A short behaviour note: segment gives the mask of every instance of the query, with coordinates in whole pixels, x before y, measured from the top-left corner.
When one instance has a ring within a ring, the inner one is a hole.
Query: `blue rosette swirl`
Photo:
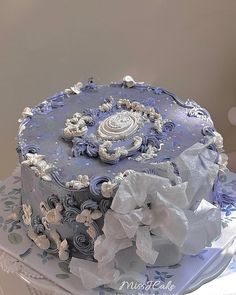
[[[76,216],[82,211],[78,208],[78,204],[74,197],[75,196],[70,195],[66,195],[63,199],[64,210],[63,213],[63,222],[75,222],[76,220]]]
[[[86,256],[92,256],[94,253],[94,242],[99,235],[100,235],[100,231],[96,222],[94,222],[90,225],[95,229],[96,235],[95,239],[94,240],[91,238],[87,232],[87,227],[83,224],[78,224],[76,227],[76,232],[73,237],[73,244],[76,249],[82,254]]]
[[[81,212],[79,208],[73,207],[68,207],[68,209],[67,207],[63,213],[63,222],[70,222],[68,223],[76,222],[76,216]]]
[[[159,150],[160,148],[160,142],[156,134],[154,135],[147,135],[142,137],[142,143],[140,149],[141,152],[143,153],[147,152],[149,145],[151,145],[155,147]]]
[[[50,209],[54,209],[56,206],[60,201],[58,196],[54,194],[50,196],[47,198],[47,203]]]
[[[99,202],[102,198],[101,191],[101,186],[103,182],[106,182],[111,181],[111,178],[107,176],[99,176],[91,179],[89,188],[91,193],[91,199],[97,202],[98,200]]]
[[[86,116],[90,116],[92,119],[92,121],[88,123],[89,126],[93,126],[96,122],[99,112],[97,109],[87,109],[82,113]]]
[[[45,228],[43,224],[42,223],[41,218],[37,215],[36,217],[35,215],[32,219],[31,224],[33,229],[35,233],[40,234],[44,234],[45,232]]]
[[[73,196],[69,194],[67,195],[63,198],[63,203],[64,207],[76,207],[78,204],[74,197],[75,196]]]
[[[168,121],[164,123],[162,127],[162,132],[171,132],[175,127],[175,125],[172,121]]]
[[[92,158],[98,157],[98,155],[99,145],[96,143],[91,141],[87,141],[86,150],[86,152],[89,157],[94,157]]]
[[[103,198],[102,200],[101,198],[101,202],[100,200],[98,207],[99,205],[99,210],[104,214],[110,209],[112,202],[113,199],[112,198],[108,198],[107,200],[107,198]]]
[[[98,152],[99,148],[98,144],[92,141],[84,139],[78,138],[74,138],[72,142],[73,142],[72,153],[73,157],[78,157],[83,155],[86,154],[90,157],[94,157],[92,158],[98,157]]]
[[[98,206],[97,202],[96,202],[92,200],[87,200],[83,202],[80,207],[81,211],[85,210],[86,209],[90,209],[94,210],[98,208]]]
[[[87,146],[87,144],[83,139],[79,138],[74,138],[72,142],[73,142],[72,153],[73,157],[78,157],[84,154],[85,154]]]
[[[213,151],[218,152],[217,147],[215,143],[212,143],[208,145],[207,148]],[[207,144],[209,142],[209,138],[205,137],[200,141],[202,144]]]
[[[205,136],[214,136],[214,132],[216,131],[214,127],[208,126],[204,126],[202,129],[202,134]]]

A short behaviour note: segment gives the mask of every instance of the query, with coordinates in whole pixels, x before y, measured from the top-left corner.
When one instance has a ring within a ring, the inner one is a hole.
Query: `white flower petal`
[[[136,234],[136,248],[137,246],[136,252],[139,257],[144,261],[147,263],[152,264],[154,264],[157,258],[158,254],[158,252],[152,248],[152,240],[149,229],[147,226],[142,226],[144,227],[139,227]]]
[[[111,265],[106,265],[101,268],[100,269],[98,263],[82,259],[75,258],[73,257],[70,263],[70,269],[71,273],[72,273],[80,278],[82,282],[84,287],[87,289],[92,289],[105,284],[109,284],[111,282],[116,281],[119,277],[120,273],[119,270],[114,269]]]
[[[98,210],[94,210],[91,214],[91,218],[94,220],[98,219],[102,217],[102,212]]]
[[[162,226],[161,227],[162,231],[165,236],[171,241],[175,244],[179,246],[182,246],[186,238],[188,227],[188,221],[183,211],[166,200],[158,193],[157,192],[155,201],[153,205],[154,208],[162,208],[165,218],[161,218],[159,221],[157,218],[156,227]],[[155,224],[152,224],[152,228],[155,228]]]
[[[211,204],[205,200],[202,200],[197,209],[193,212],[189,210],[185,213],[188,219],[189,227],[186,240],[181,250],[183,254],[193,255],[198,253],[205,247],[211,245],[211,242],[219,236],[221,232],[221,219],[220,209]]]
[[[114,258],[117,252],[118,252],[123,249],[125,249],[132,246],[133,244],[131,240],[127,238],[121,239],[114,239],[106,238],[103,234],[96,239],[94,246],[94,257],[101,263],[106,263],[104,264],[111,262]]]
[[[136,209],[127,214],[122,214],[114,213],[115,218],[119,221],[126,234],[128,238],[133,238],[138,229],[139,225],[143,218],[143,209],[139,208],[141,209]]]
[[[167,179],[153,175],[150,175],[142,173],[132,173],[123,180],[120,185],[118,189],[111,205],[111,209],[119,213],[126,214],[137,207],[137,206],[142,207],[147,198],[147,196],[152,194],[159,190],[160,186],[169,186],[170,184],[169,178]]]
[[[115,215],[113,211],[112,213],[112,210],[108,210],[105,215],[104,221],[104,225],[102,230],[106,237],[110,237],[116,239],[122,239],[127,237],[127,236],[118,218],[117,219],[118,215]]]

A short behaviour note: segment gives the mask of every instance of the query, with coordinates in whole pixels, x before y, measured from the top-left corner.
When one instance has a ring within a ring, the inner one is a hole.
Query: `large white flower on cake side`
[[[107,263],[113,260],[117,252],[133,245],[135,246],[137,255],[145,262],[151,264],[158,263],[158,255],[160,251],[160,245],[163,250],[163,243],[172,244],[179,249],[179,253],[194,255],[210,244],[220,234],[221,228],[220,212],[219,209],[207,201],[211,191],[219,169],[218,165],[214,163],[215,153],[211,151],[201,144],[197,144],[184,152],[175,160],[179,171],[179,176],[174,175],[173,166],[169,163],[159,164],[155,167],[160,169],[160,175],[153,175],[141,173],[133,173],[123,180],[118,189],[111,206],[105,217],[103,230],[104,234],[98,238],[95,244],[95,257],[99,262]],[[176,263],[176,257],[170,255],[166,255],[166,265]]]
[[[72,272],[82,277],[83,284],[88,287],[92,284],[94,288],[102,283],[116,288],[121,278],[129,276],[138,280],[138,268],[132,268],[132,265],[139,264],[139,266],[150,264],[155,265],[168,265],[177,264],[183,254],[196,255],[206,246],[210,246],[212,241],[220,235],[221,229],[221,217],[219,208],[210,203],[213,186],[220,167],[216,163],[217,153],[207,148],[211,141],[206,144],[197,143],[179,155],[174,162],[179,172],[175,174],[173,165],[169,162],[162,163],[153,165],[157,175],[136,172],[129,174],[120,184],[112,202],[111,209],[107,211],[104,219],[103,234],[95,240],[94,255],[98,262],[91,265],[84,262],[82,268],[80,262],[73,258],[70,266]],[[112,279],[102,271],[104,267],[109,269],[108,273],[113,273],[117,279]],[[126,259],[130,262],[124,268],[123,264]]]

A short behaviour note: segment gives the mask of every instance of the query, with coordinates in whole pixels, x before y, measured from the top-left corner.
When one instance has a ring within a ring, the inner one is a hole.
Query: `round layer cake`
[[[51,253],[58,253],[60,259],[65,260],[70,256],[94,260],[94,244],[97,238],[101,235],[104,222],[104,216],[111,206],[113,198],[121,181],[129,175],[135,172],[141,172],[145,174],[156,174],[155,164],[168,161],[177,169],[173,160],[184,151],[199,141],[204,143],[205,138],[214,132],[213,123],[207,111],[191,100],[184,102],[175,95],[159,87],[153,87],[144,83],[135,82],[130,76],[126,76],[121,82],[104,85],[96,85],[93,80],[89,80],[87,84],[78,83],[62,92],[56,94],[33,108],[27,108],[23,111],[18,138],[18,151],[21,164],[23,221],[28,228],[28,236],[42,249]],[[206,198],[211,201],[211,195]]]

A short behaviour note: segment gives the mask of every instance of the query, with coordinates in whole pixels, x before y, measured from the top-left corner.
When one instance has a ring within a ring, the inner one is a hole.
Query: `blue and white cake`
[[[224,176],[228,158],[223,152],[223,141],[221,135],[215,131],[209,112],[191,100],[183,101],[169,91],[140,82],[135,82],[131,76],[125,76],[121,82],[104,85],[96,85],[92,79],[85,85],[79,82],[74,86],[47,99],[35,107],[24,109],[20,123],[17,149],[21,165],[22,191],[22,203],[21,218],[26,227],[28,237],[40,248],[50,253],[58,255],[61,260],[70,260],[71,271],[79,276],[86,288],[94,288],[101,285],[113,286],[124,273],[134,272],[130,265],[135,261],[137,265],[170,265],[178,263],[183,254],[192,255],[197,253],[219,236],[221,231],[220,211],[217,205],[214,187]],[[126,256],[130,264],[121,259]]]

